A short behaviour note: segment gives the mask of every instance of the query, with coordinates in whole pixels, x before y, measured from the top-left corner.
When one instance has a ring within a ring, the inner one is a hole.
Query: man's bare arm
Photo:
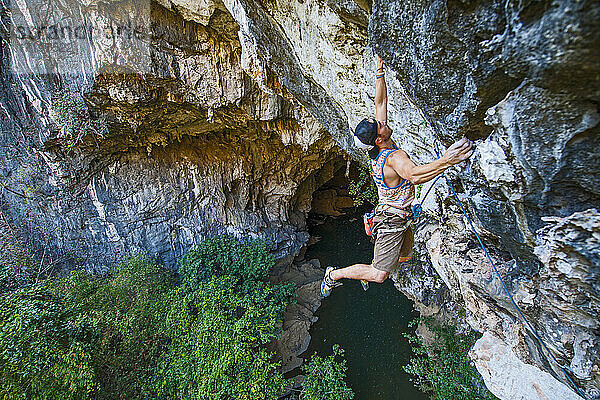
[[[387,122],[387,87],[385,82],[384,69],[382,60],[376,55],[377,64],[377,68],[376,75],[377,76],[375,88],[375,95],[376,119],[383,122]]]
[[[445,171],[449,167],[465,160],[471,156],[473,152],[472,147],[472,141],[464,138],[449,147],[442,157],[430,163],[418,166],[402,151],[393,152],[393,157],[390,158],[390,165],[396,172],[401,177],[408,180],[414,184],[419,184],[424,183],[434,178]]]

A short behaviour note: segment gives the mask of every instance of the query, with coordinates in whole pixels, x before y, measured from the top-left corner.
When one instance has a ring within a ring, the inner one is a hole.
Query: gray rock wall
[[[488,1],[460,2],[443,1],[399,2],[374,2],[369,28],[370,40],[375,49],[399,76],[403,87],[435,129],[437,138],[447,144],[463,135],[479,140],[470,164],[454,175],[454,182],[491,251],[512,294],[556,357],[565,365],[571,377],[594,398],[600,395],[598,348],[598,290],[588,284],[597,280],[598,266],[595,244],[599,229],[594,228],[600,175],[598,162],[599,114],[598,110],[600,46],[599,6],[593,2],[505,2]],[[515,310],[470,233],[454,202],[448,199],[448,190],[440,188],[437,204],[425,204],[436,218],[423,226],[419,236],[425,241],[431,262],[459,303],[464,302],[470,326],[487,333],[471,355],[490,389],[501,398],[576,398],[575,394],[555,387],[554,378],[568,384],[564,374],[553,361],[549,364],[532,335],[524,329]],[[559,231],[570,225],[573,250],[567,250],[546,239],[547,232]],[[556,258],[574,266],[574,270],[557,270]],[[498,363],[486,361],[493,341]],[[525,378],[528,365],[536,365],[540,370]],[[566,224],[571,219],[588,222],[586,226]],[[531,390],[530,378],[537,381],[535,390]],[[577,343],[585,343],[585,352]],[[585,363],[578,359],[584,353]]]
[[[224,233],[268,239],[279,259],[293,258],[307,238],[304,219],[310,208],[312,192],[332,176],[335,169],[347,165],[320,124],[272,78],[261,88],[242,68],[236,24],[222,6],[206,10],[206,21],[186,21],[175,11],[153,2],[150,16],[153,39],[151,44],[152,62],[145,74],[107,73],[107,60],[89,53],[87,74],[13,73],[32,56],[6,38],[2,42],[2,144],[3,204],[16,225],[47,254],[46,262],[53,265],[101,270],[137,249],[145,249],[171,267],[186,249],[210,235]],[[7,8],[2,15],[9,28],[12,16]],[[92,19],[101,20],[101,13],[91,12]],[[92,43],[101,55],[103,43]],[[81,127],[105,127],[103,132]]]

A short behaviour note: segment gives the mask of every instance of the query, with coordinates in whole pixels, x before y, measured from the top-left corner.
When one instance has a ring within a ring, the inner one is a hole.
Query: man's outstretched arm
[[[401,151],[395,151],[390,159],[390,164],[399,176],[408,180],[415,185],[427,182],[442,173],[451,166],[459,163],[469,158],[473,154],[472,143],[468,138],[463,138],[448,148],[442,157],[430,163],[422,165],[417,165],[409,158],[405,152]]]
[[[382,60],[376,55],[377,65],[376,77],[375,94],[376,120],[387,123],[387,89],[385,81],[385,74]]]

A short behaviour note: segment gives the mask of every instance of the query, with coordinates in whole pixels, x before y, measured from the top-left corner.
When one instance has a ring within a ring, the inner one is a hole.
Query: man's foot
[[[321,293],[323,297],[328,297],[330,294],[332,289],[334,288],[342,285],[342,283],[334,280],[331,278],[330,273],[336,268],[332,267],[327,267],[325,271],[324,277],[321,284]]]
[[[369,289],[369,282],[365,280],[360,280],[363,290],[366,291]]]

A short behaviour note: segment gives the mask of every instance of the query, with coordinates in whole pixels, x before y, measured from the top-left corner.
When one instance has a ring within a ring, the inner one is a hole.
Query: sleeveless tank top
[[[386,149],[381,152],[375,160],[371,160],[372,172],[373,178],[378,190],[379,203],[378,208],[389,209],[392,211],[395,209],[405,209],[409,207],[415,196],[415,192],[414,185],[409,181],[405,179],[401,179],[400,183],[393,187],[389,187],[385,184],[383,176],[383,169],[388,156],[398,149]]]

